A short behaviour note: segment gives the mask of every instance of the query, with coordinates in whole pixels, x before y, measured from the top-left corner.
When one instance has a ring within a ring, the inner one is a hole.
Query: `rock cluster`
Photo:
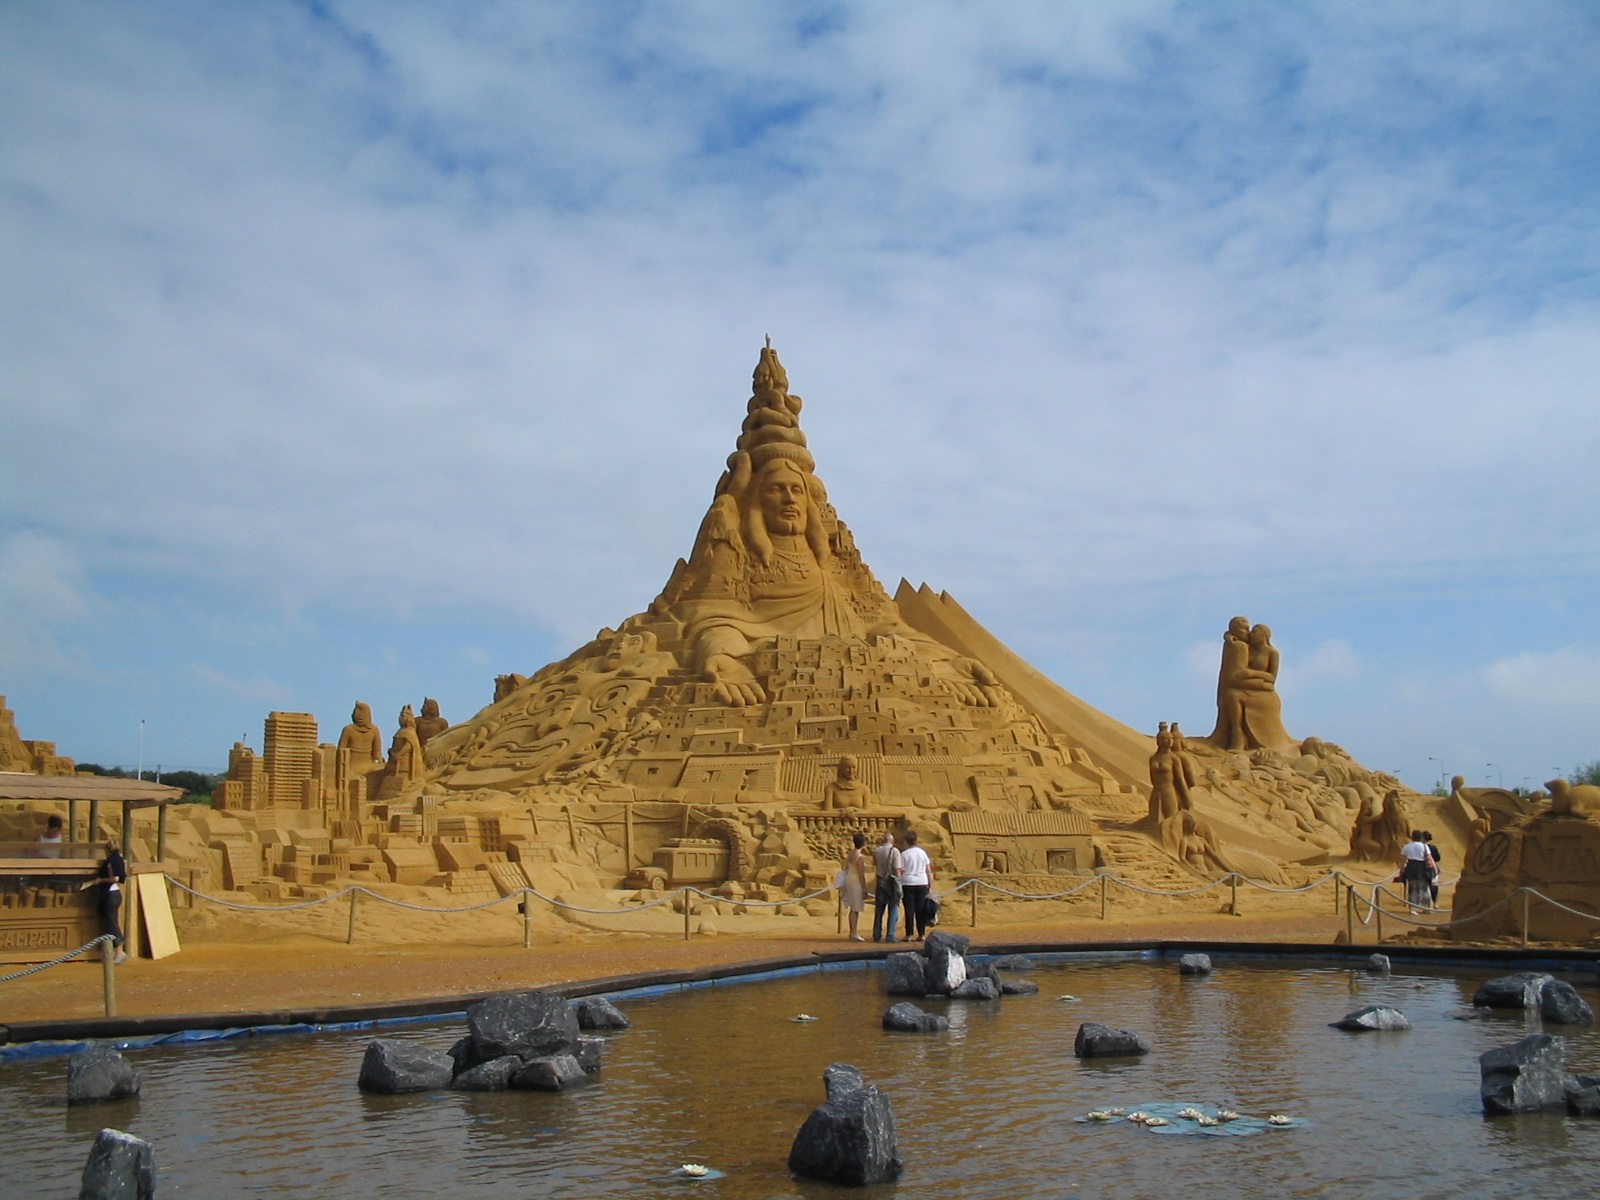
[[[1371,1005],[1347,1014],[1337,1022],[1331,1023],[1331,1027],[1351,1031],[1402,1031],[1411,1029],[1410,1021],[1398,1010],[1388,1006]]]
[[[1474,1005],[1480,1007],[1518,1009],[1537,1009],[1546,1023],[1577,1025],[1594,1023],[1595,1019],[1592,1009],[1571,984],[1545,973],[1524,972],[1488,980],[1479,989],[1473,999]]]
[[[1148,1042],[1141,1036],[1129,1030],[1118,1029],[1094,1022],[1085,1022],[1079,1027],[1074,1044],[1074,1054],[1079,1058],[1102,1057],[1127,1057],[1147,1054],[1151,1050]]]
[[[898,1154],[896,1125],[889,1098],[865,1083],[859,1070],[850,1064],[834,1063],[823,1072],[827,1101],[812,1112],[796,1135],[788,1160],[789,1169],[798,1176],[830,1183],[857,1186],[894,1181],[904,1169]]]
[[[490,998],[468,1009],[469,1032],[445,1053],[393,1039],[376,1039],[367,1046],[358,1082],[362,1090],[391,1093],[433,1090],[446,1087],[466,1091],[496,1091],[510,1088],[560,1092],[585,1083],[600,1070],[603,1038],[582,1035],[580,1028],[626,1028],[627,1018],[602,998],[587,998],[575,1005],[553,992],[532,992]]]
[[[927,936],[921,951],[892,954],[885,960],[887,991],[892,996],[947,996],[953,999],[997,999],[1003,995],[1029,995],[1037,993],[1038,987],[1030,981],[1000,977],[999,969],[1019,969],[1025,964],[1031,966],[1031,961],[1014,957],[992,961],[968,957],[970,938],[938,929]]]

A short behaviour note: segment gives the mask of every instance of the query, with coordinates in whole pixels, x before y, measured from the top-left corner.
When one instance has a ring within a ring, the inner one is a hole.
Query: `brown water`
[[[1540,1028],[1536,1015],[1463,1020],[1482,974],[1400,973],[1382,980],[1338,968],[1219,964],[1211,978],[1182,979],[1171,962],[1093,960],[1032,970],[1042,994],[987,1004],[926,1003],[951,1015],[948,1035],[892,1035],[881,1030],[882,971],[831,970],[621,1002],[635,1026],[610,1038],[601,1083],[582,1092],[365,1096],[354,1085],[368,1033],[276,1037],[128,1052],[145,1079],[140,1099],[88,1108],[65,1107],[65,1058],[0,1065],[0,1194],[13,1199],[72,1196],[97,1129],[118,1126],[155,1144],[162,1197],[557,1197],[689,1197],[743,1200],[848,1194],[791,1178],[784,1165],[795,1131],[821,1098],[820,1071],[833,1060],[853,1062],[892,1099],[906,1171],[900,1183],[864,1190],[868,1196],[1005,1198],[1310,1196],[1317,1197],[1563,1197],[1589,1194],[1600,1158],[1600,1123],[1551,1114],[1485,1119],[1479,1108],[1477,1055]],[[1182,1136],[1078,1120],[1090,1108],[1162,1102],[1226,1105],[1248,1113],[1284,1112],[1308,1124],[1244,1137]],[[1074,1032],[1087,1019],[1143,1031],[1155,1048],[1144,1060],[1082,1064],[1071,1055]],[[1392,1003],[1413,1020],[1410,1033],[1351,1035],[1326,1023],[1366,1003]],[[1569,1068],[1600,1071],[1600,1033],[1568,1033]],[[446,1048],[463,1030],[455,1021],[385,1033]],[[726,1176],[703,1181],[673,1180],[668,1173],[684,1162],[708,1163]]]

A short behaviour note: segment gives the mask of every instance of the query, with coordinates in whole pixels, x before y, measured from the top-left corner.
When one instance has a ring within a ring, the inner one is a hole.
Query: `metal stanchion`
[[[691,940],[691,891],[686,887],[683,892],[684,936],[685,941]]]
[[[356,928],[358,905],[358,898],[360,893],[358,888],[352,888],[350,894],[350,903],[347,936],[347,944],[353,944]]]
[[[105,1016],[109,1018],[117,1016],[117,1009],[115,985],[115,966],[114,961],[117,949],[114,942],[108,939],[102,945],[103,985]]]
[[[969,881],[969,885],[971,900],[971,927],[975,929],[978,925],[978,885],[976,881]]]
[[[1529,888],[1524,887],[1520,889],[1522,901],[1521,942],[1521,947],[1525,949],[1529,946],[1530,906]]]
[[[1381,944],[1384,940],[1383,925],[1383,912],[1381,902],[1384,891],[1380,885],[1374,889],[1373,898],[1374,903],[1377,943]]]
[[[1101,891],[1100,900],[1100,919],[1103,921],[1107,919],[1107,899],[1108,877],[1103,872],[1100,876]]]
[[[1336,917],[1339,911],[1339,898],[1340,888],[1342,881],[1342,875],[1337,869],[1334,873],[1333,904],[1333,912]]]
[[[523,943],[524,949],[531,949],[533,944],[531,908],[532,904],[532,893],[524,888],[522,895],[523,931]]]
[[[1345,900],[1347,943],[1351,945],[1355,945],[1355,924],[1354,917],[1355,889],[1353,885],[1348,885]]]

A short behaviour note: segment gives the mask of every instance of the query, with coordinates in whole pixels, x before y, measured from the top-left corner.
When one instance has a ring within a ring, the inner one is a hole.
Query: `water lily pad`
[[[1141,1128],[1154,1134],[1220,1137],[1235,1137],[1304,1127],[1310,1123],[1301,1118],[1291,1118],[1287,1124],[1272,1125],[1262,1116],[1241,1115],[1234,1119],[1210,1125],[1179,1115],[1192,1110],[1213,1121],[1217,1118],[1219,1107],[1180,1101],[1176,1102],[1146,1102],[1123,1106],[1129,1111],[1160,1119],[1167,1123],[1157,1125],[1093,1119],[1086,1115],[1075,1117],[1076,1123]],[[1108,1112],[1108,1108],[1093,1111]]]

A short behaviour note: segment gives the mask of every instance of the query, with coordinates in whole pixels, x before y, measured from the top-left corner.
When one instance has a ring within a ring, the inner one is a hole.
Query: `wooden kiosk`
[[[35,841],[0,841],[0,964],[47,962],[89,942],[101,932],[94,883],[102,859],[106,806],[120,805],[120,846],[130,874],[120,918],[131,955],[141,952],[142,907],[168,909],[162,878],[168,805],[182,798],[181,789],[146,781],[87,775],[48,776],[0,771],[0,802],[40,810],[38,825],[42,833],[48,813],[64,815],[64,842],[42,845]],[[154,863],[134,863],[132,851],[133,811],[153,806],[159,809]]]

